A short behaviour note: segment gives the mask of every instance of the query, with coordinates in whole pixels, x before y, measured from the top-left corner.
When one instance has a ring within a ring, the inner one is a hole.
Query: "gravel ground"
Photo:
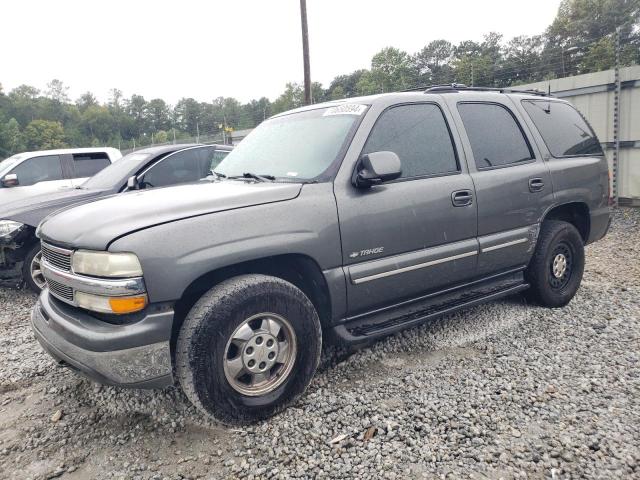
[[[14,290],[0,288],[0,478],[154,478],[522,478],[640,478],[640,210],[617,210],[612,230],[606,239],[587,248],[587,266],[581,289],[569,306],[555,311],[529,306],[519,297],[475,308],[383,340],[344,359],[327,350],[320,370],[306,394],[296,405],[269,421],[249,427],[232,429],[209,423],[192,408],[177,387],[155,392],[123,390],[98,386],[53,363],[34,340],[27,322],[35,296]]]

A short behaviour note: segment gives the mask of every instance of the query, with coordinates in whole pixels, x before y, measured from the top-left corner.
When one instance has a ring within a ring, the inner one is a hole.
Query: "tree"
[[[12,118],[3,125],[0,125],[0,149],[5,151],[9,155],[20,152],[25,150],[25,146],[23,137],[20,131],[20,126],[15,118]]]
[[[273,113],[275,114],[295,108],[302,106],[304,103],[304,92],[302,86],[297,83],[287,83],[284,91],[273,103]]]
[[[368,70],[360,69],[346,75],[340,75],[334,78],[328,89],[329,93],[328,96],[333,99],[348,97],[352,97],[358,95],[357,85],[362,75]],[[337,91],[337,93],[335,89],[341,89]]]
[[[57,79],[52,79],[47,85],[47,89],[45,95],[49,98],[57,102],[63,103],[67,103],[69,101],[68,92],[69,88],[63,84],[63,82]]]
[[[76,104],[78,108],[81,113],[85,111],[89,107],[98,105],[97,99],[95,97],[91,92],[85,92],[76,100]]]
[[[504,52],[504,57],[500,65],[498,75],[498,79],[499,86],[506,86],[520,83],[521,84],[540,79],[542,71],[541,57],[542,47],[542,36],[518,36],[509,41],[505,47]]]
[[[47,120],[38,119],[30,122],[24,130],[24,137],[27,148],[31,150],[41,150],[61,148],[66,147],[64,129],[61,123]]]
[[[619,27],[621,37],[629,39],[640,24],[640,2],[636,0],[562,0],[556,17],[545,33],[546,40],[544,56],[548,68],[559,76],[590,72],[594,69],[610,68],[613,64],[611,45],[604,41],[604,37],[613,37]],[[634,41],[626,40],[625,45],[631,45],[631,49],[624,52],[632,52],[628,58],[625,54],[625,61],[635,62],[640,61],[640,54]]]
[[[410,57],[407,53],[396,48],[392,47],[387,47],[374,55],[371,62],[370,81],[379,89],[378,92],[388,92],[406,89],[414,85],[418,76]]]
[[[413,57],[413,62],[421,83],[425,85],[434,84],[448,84],[453,82],[454,78],[454,69],[451,63],[452,61],[455,47],[447,40],[440,39],[432,41]]]
[[[103,144],[107,142],[113,134],[114,126],[113,117],[108,108],[98,105],[90,105],[82,114],[81,121],[85,135],[93,139],[97,139]]]
[[[455,78],[456,82],[469,85],[494,86],[496,82],[496,73],[501,57],[501,47],[500,43],[502,36],[493,32],[484,36],[483,42],[479,43],[472,41],[463,41],[455,48],[454,52]]]
[[[197,132],[198,128],[203,112],[201,104],[192,98],[182,98],[176,105],[174,109],[174,114],[176,126],[181,130],[186,132],[190,135],[195,136]]]
[[[147,125],[150,125],[151,131],[156,132],[169,129],[171,126],[170,114],[171,112],[170,108],[164,100],[158,98],[150,100],[147,104],[146,112],[147,118]]]
[[[328,99],[328,92],[324,90],[321,83],[317,82],[312,82],[311,91],[312,103],[322,103]]]

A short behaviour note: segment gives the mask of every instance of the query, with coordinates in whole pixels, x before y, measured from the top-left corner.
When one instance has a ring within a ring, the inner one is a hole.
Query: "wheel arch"
[[[587,204],[583,202],[569,202],[551,207],[545,214],[541,223],[547,220],[557,220],[564,221],[573,225],[577,229],[585,243],[587,242],[590,234],[591,224],[590,210]]]
[[[188,313],[192,307],[202,295],[223,281],[236,276],[246,274],[262,274],[277,277],[289,282],[296,286],[308,297],[315,307],[323,327],[328,326],[332,317],[331,297],[327,281],[318,263],[308,255],[291,253],[251,260],[221,267],[205,273],[191,282],[174,305],[175,314],[172,329],[172,348],[174,345],[181,327]]]

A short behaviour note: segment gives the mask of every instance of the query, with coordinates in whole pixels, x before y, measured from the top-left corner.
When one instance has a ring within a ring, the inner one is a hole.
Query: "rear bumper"
[[[173,311],[148,314],[135,323],[128,325],[115,325],[104,322],[72,307],[52,301],[47,288],[42,293],[31,315],[32,328],[37,339],[46,351],[58,361],[67,364],[99,383],[135,388],[160,388],[173,384],[170,344],[171,328],[173,317]]]
[[[596,210],[592,210],[590,214],[590,232],[589,237],[585,243],[588,244],[592,243],[601,239],[607,234],[612,220],[610,207],[606,206]]]

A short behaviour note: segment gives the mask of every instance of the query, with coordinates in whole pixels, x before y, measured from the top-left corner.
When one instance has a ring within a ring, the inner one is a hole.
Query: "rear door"
[[[517,113],[511,100],[505,95],[497,94],[489,101],[474,94],[464,94],[469,100],[460,101],[460,96],[449,101],[461,131],[465,151],[469,160],[470,174],[475,187],[478,212],[478,238],[480,249],[478,260],[478,275],[484,275],[522,267],[527,264],[535,246],[540,220],[553,202],[553,190],[547,165],[537,150],[524,123]]]
[[[371,129],[365,142],[349,162],[344,162],[334,188],[340,221],[343,261],[347,275],[347,289],[350,316],[417,297],[427,292],[436,291],[474,275],[477,255],[476,212],[472,179],[458,155],[460,147],[449,128],[450,120],[437,102],[392,105],[380,112],[372,128],[364,122],[360,131]],[[403,173],[400,179],[367,189],[356,189],[349,180],[359,156],[376,151],[392,151],[400,157]]]

